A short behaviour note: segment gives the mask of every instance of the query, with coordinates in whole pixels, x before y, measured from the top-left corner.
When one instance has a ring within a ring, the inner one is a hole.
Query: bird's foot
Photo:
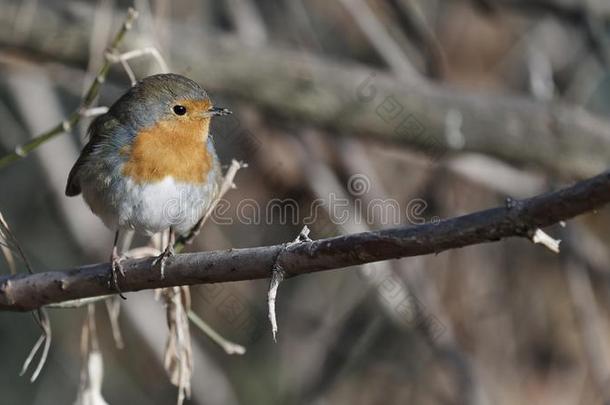
[[[153,260],[152,265],[155,266],[158,264],[160,267],[160,273],[161,279],[164,279],[165,275],[165,268],[166,262],[169,258],[175,254],[173,246],[173,244],[169,244],[165,250],[158,256]]]
[[[111,280],[111,284],[118,293],[123,300],[127,298],[123,295],[118,283],[118,274],[121,274],[122,277],[125,277],[125,273],[121,262],[126,258],[118,254],[118,252],[114,249],[110,260],[111,262],[112,274]]]

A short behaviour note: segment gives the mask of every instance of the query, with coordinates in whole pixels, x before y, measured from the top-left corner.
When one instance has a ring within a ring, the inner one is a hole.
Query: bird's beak
[[[226,108],[218,107],[212,107],[203,114],[205,118],[210,118],[214,116],[221,116],[233,114],[231,113],[233,112]]]

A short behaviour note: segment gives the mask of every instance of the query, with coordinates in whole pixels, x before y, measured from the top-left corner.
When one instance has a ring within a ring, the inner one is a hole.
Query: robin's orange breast
[[[150,127],[139,132],[130,148],[122,152],[129,156],[128,160],[123,167],[123,174],[129,177],[138,183],[159,181],[169,176],[173,177],[177,181],[200,184],[204,182],[213,164],[213,158],[206,148],[210,119],[194,119],[192,120],[172,120],[162,121]]]

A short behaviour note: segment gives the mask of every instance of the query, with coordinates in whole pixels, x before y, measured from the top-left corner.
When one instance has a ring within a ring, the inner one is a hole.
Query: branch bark
[[[437,224],[398,227],[374,232],[367,232],[302,243],[176,255],[168,260],[164,280],[152,267],[152,258],[124,261],[125,277],[121,282],[123,292],[164,287],[268,278],[274,265],[281,264],[286,278],[304,274],[396,258],[438,253],[450,249],[499,240],[510,237],[531,237],[535,230],[599,208],[610,202],[610,171],[561,190],[540,195],[526,200],[512,201],[504,207],[499,207],[442,221]],[[0,279],[0,310],[27,311],[52,303],[116,293],[109,285],[110,264],[102,263],[65,270],[24,275],[8,276]]]

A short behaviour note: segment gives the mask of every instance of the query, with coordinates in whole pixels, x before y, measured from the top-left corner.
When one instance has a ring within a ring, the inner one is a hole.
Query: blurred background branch
[[[534,166],[567,176],[587,177],[603,171],[610,160],[609,122],[605,119],[561,103],[550,105],[522,97],[492,94],[479,94],[432,83],[422,79],[399,80],[375,68],[327,59],[319,56],[277,47],[248,47],[232,35],[219,35],[194,42],[192,33],[195,28],[184,24],[174,28],[176,36],[181,37],[181,46],[171,50],[170,57],[179,66],[198,66],[190,75],[210,90],[219,90],[256,104],[286,118],[296,117],[340,132],[377,138],[421,149],[436,158],[446,153],[465,152],[484,153],[516,164]],[[34,26],[20,46],[39,56],[49,56],[67,63],[79,63],[84,56],[77,45],[87,43],[87,31],[75,25],[74,47],[66,47],[62,42],[38,40],[46,30],[45,25],[67,25],[66,16],[50,7],[38,11],[46,22]],[[448,121],[458,113],[462,134],[451,138]],[[192,49],[214,56],[200,60]],[[17,46],[15,42],[8,42],[0,35],[0,45]],[[11,24],[8,13],[0,13],[8,18],[2,24]],[[133,39],[126,44],[134,46],[138,40]]]

